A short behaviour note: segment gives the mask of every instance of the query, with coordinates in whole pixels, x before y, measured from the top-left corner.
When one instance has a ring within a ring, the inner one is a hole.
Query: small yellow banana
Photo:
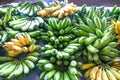
[[[90,73],[90,78],[91,80],[95,80],[97,74],[99,70],[99,66],[95,66],[94,69],[93,67]]]
[[[23,46],[19,40],[15,39],[11,39],[12,42],[17,46],[23,47],[21,46]]]
[[[119,80],[120,80],[120,73],[119,73],[113,69],[110,69],[111,73]]]
[[[88,78],[90,75],[90,73],[93,68],[88,69],[85,73],[84,76]]]
[[[13,45],[14,46],[16,45],[12,42],[6,42],[4,46],[5,47],[9,49],[13,49]]]
[[[28,48],[27,47],[23,47],[23,52],[26,52],[24,53],[28,52]]]
[[[81,68],[83,70],[88,69],[96,65],[93,63],[85,63],[87,64],[83,64]]]
[[[29,34],[28,33],[25,33],[24,37],[25,35],[25,40],[27,44],[31,44],[30,43],[32,40]]]
[[[102,73],[102,80],[109,80],[105,70],[103,68]]]
[[[96,80],[102,80],[102,75],[101,77],[102,73],[102,67],[97,71],[96,76]]]
[[[12,50],[8,52],[8,55],[12,57],[14,57],[18,55],[19,53],[16,51]]]
[[[23,36],[19,34],[18,36],[17,34],[17,37],[22,44],[22,45],[26,45],[26,41],[24,37]]]
[[[31,45],[30,45],[28,49],[30,51],[28,52],[33,52],[35,49],[35,45],[33,44]]]
[[[107,77],[108,75],[109,80],[117,80],[110,70],[106,69]]]

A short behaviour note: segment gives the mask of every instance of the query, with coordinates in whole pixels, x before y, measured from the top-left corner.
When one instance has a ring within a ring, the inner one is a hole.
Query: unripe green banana
[[[25,75],[26,73],[27,75],[30,71],[28,66],[23,62],[22,63]]]
[[[24,59],[29,60],[33,62],[35,62],[39,59],[36,57],[32,56],[28,56]]]
[[[31,69],[32,69],[36,66],[35,65],[32,61],[28,60],[24,60],[24,63]]]
[[[50,63],[48,63],[44,65],[44,69],[48,71],[52,70],[56,67],[52,64]]]
[[[97,37],[95,36],[91,36],[86,39],[85,40],[85,44],[88,45],[89,45],[96,40]]]
[[[55,75],[54,76],[54,80],[60,80],[61,74],[60,76],[60,71],[57,71]]]
[[[88,45],[87,48],[88,51],[94,53],[98,53],[100,51],[91,45]]]
[[[56,70],[52,70],[47,73],[46,74],[44,77],[44,79],[47,79],[48,80],[52,78],[56,72]]]
[[[62,80],[70,80],[70,78],[67,72],[64,72],[63,76],[64,74],[64,79]]]

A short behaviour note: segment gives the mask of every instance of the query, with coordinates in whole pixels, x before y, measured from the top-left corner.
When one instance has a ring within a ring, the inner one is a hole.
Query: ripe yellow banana
[[[19,53],[16,51],[12,50],[8,52],[8,55],[12,57],[14,57],[18,55]]]
[[[84,76],[88,78],[90,75],[90,73],[93,68],[88,69],[85,73]]]
[[[28,52],[28,48],[27,47],[24,47],[22,48],[23,52],[26,52],[24,53]]]
[[[31,45],[30,45],[28,49],[30,53],[31,52],[35,51],[35,45],[33,44]]]
[[[102,73],[102,67],[97,71],[96,76],[96,80],[102,80],[102,75],[101,77]]]
[[[31,44],[30,43],[32,40],[29,34],[27,33],[25,33],[24,36],[25,36],[25,40],[27,44]]]
[[[109,80],[117,80],[110,70],[106,69],[107,77],[108,75]]]
[[[113,69],[111,68],[110,70],[113,75],[119,80],[120,80],[120,73],[119,73]]]
[[[13,49],[13,45],[14,46],[16,45],[12,42],[6,42],[4,46],[5,47],[9,49]]]
[[[23,47],[21,46],[23,46],[19,40],[15,39],[11,39],[12,42],[17,46]]]
[[[105,70],[103,68],[102,73],[102,80],[109,80]]]
[[[95,80],[96,77],[99,70],[99,66],[97,66],[93,68],[92,69],[90,73],[90,78],[91,80]]]
[[[20,34],[18,35],[17,36],[17,37],[22,44],[22,45],[26,45],[26,41],[24,37]]]
[[[93,63],[85,63],[87,64],[83,64],[81,68],[83,70],[88,69],[96,65]]]

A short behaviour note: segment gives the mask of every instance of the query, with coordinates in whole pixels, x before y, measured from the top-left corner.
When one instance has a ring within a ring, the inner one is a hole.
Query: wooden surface
[[[120,8],[120,0],[69,0],[69,2],[73,2],[79,6],[84,5],[82,4],[87,4],[89,6],[94,6],[92,5],[99,6],[105,6],[110,7],[116,5],[118,5]],[[38,0],[0,0],[1,1],[0,4],[4,4],[13,2],[17,2],[21,1],[22,2],[26,1],[30,1],[34,2]],[[53,0],[44,0],[47,1],[48,3]],[[62,0],[60,0],[60,1],[61,1]]]

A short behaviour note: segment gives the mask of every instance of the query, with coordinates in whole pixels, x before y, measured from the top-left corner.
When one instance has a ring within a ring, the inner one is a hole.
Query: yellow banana
[[[108,75],[109,80],[117,80],[113,74],[112,74],[110,70],[106,69],[107,77]]]
[[[24,37],[25,35],[25,40],[27,44],[31,44],[30,43],[32,40],[29,34],[28,33],[25,33]]]
[[[120,30],[119,32],[116,26],[115,27],[115,32],[116,34],[120,34]]]
[[[103,68],[102,73],[102,80],[109,80],[105,70]]]
[[[101,77],[102,73],[102,66],[97,72],[96,76],[96,80],[102,80],[102,75]]]
[[[21,46],[23,46],[19,40],[15,39],[11,39],[12,42],[17,46],[23,47]]]
[[[116,24],[116,23],[112,18],[111,20],[111,24]]]
[[[12,42],[6,42],[4,46],[5,47],[9,49],[13,49],[13,45],[14,46],[16,45]]]
[[[116,35],[116,38],[119,39],[120,39],[120,35]]]
[[[87,64],[83,64],[81,68],[83,70],[88,69],[96,65],[93,63],[85,63]]]
[[[18,55],[19,53],[16,51],[12,50],[8,52],[8,55],[12,57],[14,57]]]
[[[18,36],[17,34],[17,37],[22,44],[22,45],[26,45],[26,41],[24,37],[23,36],[19,34]]]
[[[120,73],[119,73],[113,69],[110,69],[111,73],[119,80],[120,80]]]
[[[90,73],[93,68],[88,69],[85,73],[84,76],[88,78],[90,75]]]
[[[117,27],[117,29],[120,33],[120,21],[116,21],[118,22],[115,24],[115,27]]]
[[[22,48],[18,46],[13,46],[13,49],[16,51],[21,51],[22,53]]]
[[[31,45],[30,45],[28,49],[30,51],[28,52],[33,52],[35,49],[35,45],[33,44]]]
[[[23,47],[22,51],[23,49],[23,52],[28,52],[28,48],[27,47]]]
[[[93,68],[92,69],[90,73],[90,78],[91,80],[95,80],[97,74],[99,70],[99,66],[97,66]]]

